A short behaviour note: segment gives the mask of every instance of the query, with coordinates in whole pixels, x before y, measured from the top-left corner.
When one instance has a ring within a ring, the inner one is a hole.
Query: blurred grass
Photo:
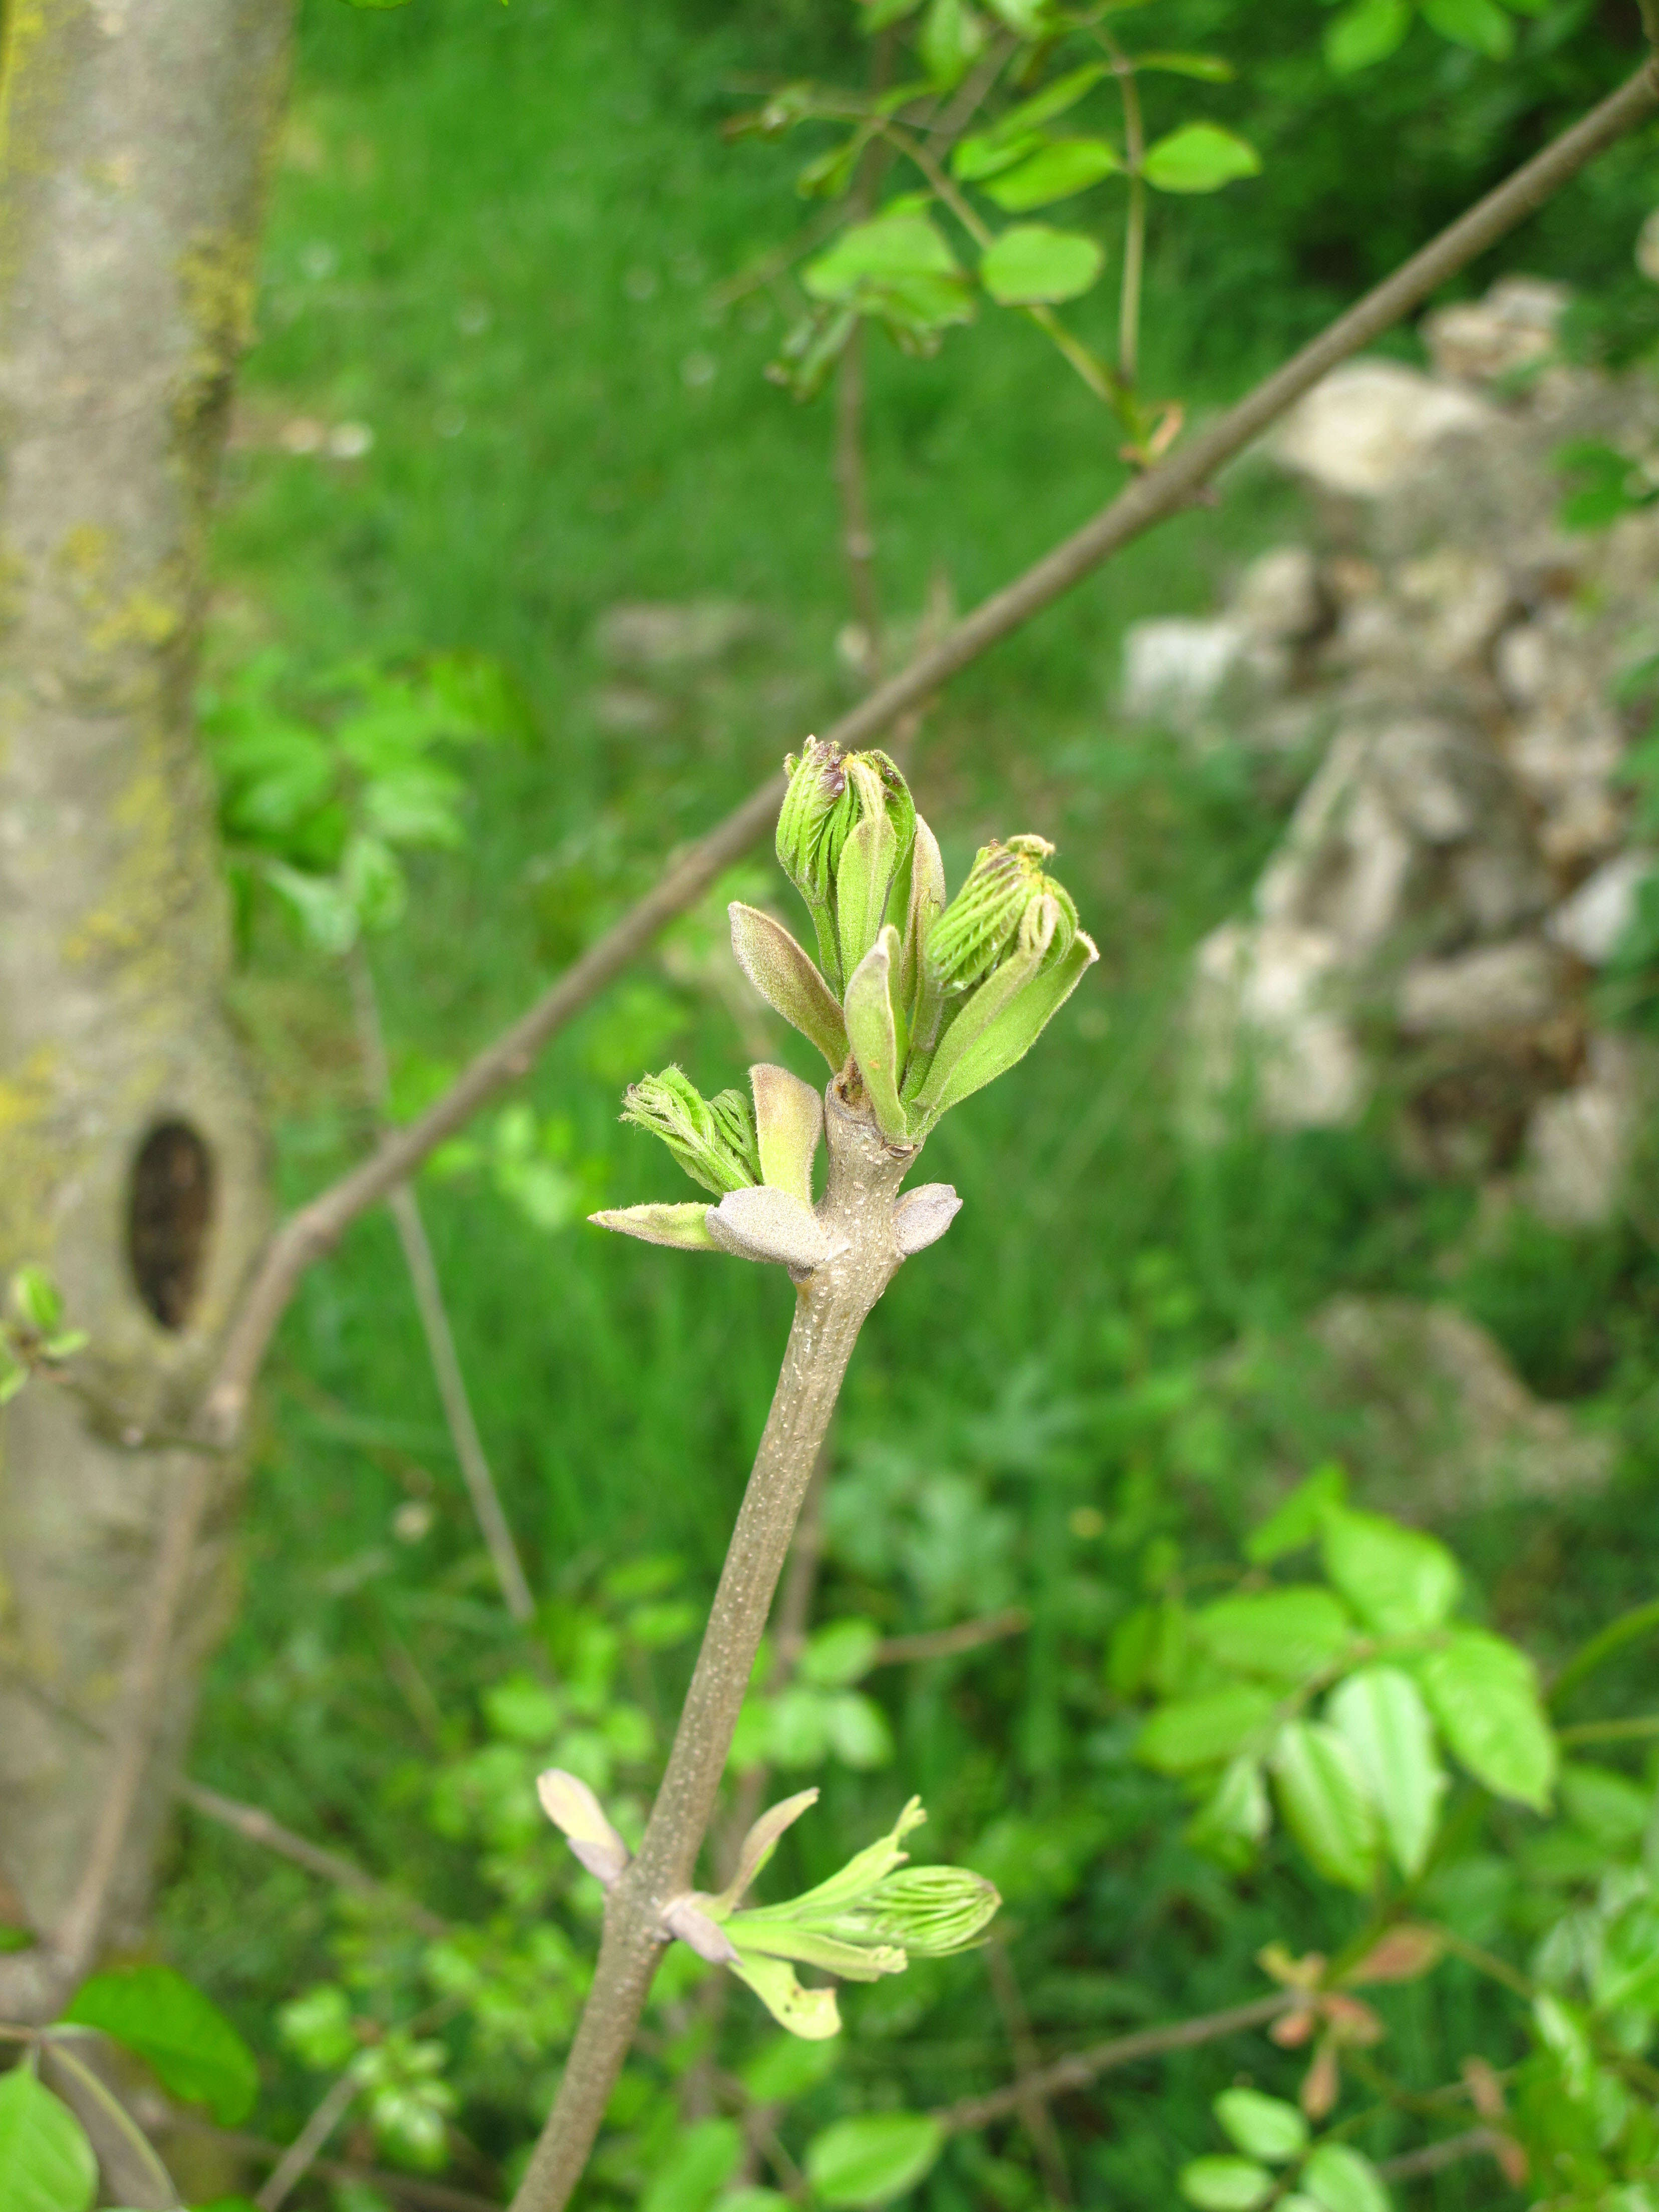
[[[525,691],[534,737],[480,757],[467,850],[421,863],[409,919],[375,953],[395,1057],[451,1064],[490,1037],[574,950],[569,884],[613,906],[845,700],[832,641],[846,617],[823,406],[799,410],[761,380],[782,326],[763,291],[720,313],[711,290],[794,225],[787,155],[718,138],[734,79],[826,39],[822,14],[785,24],[650,0],[625,10],[437,0],[387,16],[310,0],[217,547],[212,665],[274,643],[302,667],[450,647],[497,656]],[[1291,495],[1262,471],[1241,471],[1220,503],[1171,523],[957,683],[929,719],[912,770],[956,877],[988,831],[1042,828],[1103,951],[1103,965],[1028,1063],[944,1125],[927,1161],[966,1200],[949,1240],[897,1279],[858,1352],[838,1436],[855,1498],[922,1499],[880,1575],[839,1559],[836,1595],[898,1626],[930,1615],[922,1521],[960,1510],[952,1543],[1036,1612],[1032,1635],[976,1667],[969,1698],[927,1670],[888,1686],[907,1779],[935,1802],[942,1848],[1017,1807],[1076,1809],[1079,1899],[1035,1925],[1042,2017],[1113,2018],[1080,1960],[1111,1954],[1170,2010],[1229,2000],[1284,1897],[1247,1911],[1173,1843],[1158,1863],[1112,1850],[1158,1796],[1112,1749],[1075,1804],[1104,1629],[1153,1536],[1224,1546],[1259,1473],[1205,1395],[1205,1364],[1243,1331],[1288,1328],[1336,1288],[1445,1293],[1448,1255],[1476,1249],[1454,1287],[1546,1391],[1606,1390],[1631,1445],[1613,1496],[1486,1516],[1458,1532],[1492,1583],[1511,1577],[1504,1622],[1548,1650],[1652,1588],[1650,1400],[1659,1269],[1624,1233],[1468,1248],[1474,1198],[1413,1179],[1374,1129],[1185,1153],[1173,1130],[1179,1007],[1191,945],[1241,901],[1277,832],[1285,795],[1231,752],[1201,759],[1114,726],[1110,702],[1122,629],[1142,614],[1200,609],[1248,556],[1297,527]],[[441,1420],[389,1222],[374,1216],[304,1285],[275,1358],[249,1504],[244,1609],[209,1682],[196,1764],[203,1776],[416,1881],[446,1877],[411,1832],[406,1776],[507,1649]],[[481,1425],[538,1584],[573,1589],[601,1558],[673,1547],[711,1581],[767,1404],[790,1294],[769,1274],[529,1224],[483,1182],[422,1192]],[[872,346],[870,435],[884,597],[895,621],[915,620],[938,573],[967,607],[1098,506],[1121,478],[1111,427],[1027,325],[1003,318],[916,364]],[[679,1194],[665,1158],[614,1121],[622,1080],[672,1054],[712,1091],[753,1056],[719,1001],[648,965],[554,1044],[528,1086],[540,1112],[566,1115],[614,1202]],[[273,1091],[283,1192],[294,1200],[343,1167],[364,1142],[343,990],[268,925],[253,945],[241,1000]],[[325,1917],[306,1883],[193,1825],[166,1909],[173,1937],[250,2018],[305,1980]],[[726,667],[665,687],[659,726],[620,731],[599,711],[595,621],[617,600],[710,595],[754,607],[759,634]],[[1152,380],[1201,408],[1232,396],[1322,298],[1316,285],[1222,348],[1204,321],[1189,247],[1170,247],[1153,288],[1171,308]],[[1230,2067],[1217,2055],[1103,2100],[1119,2130],[1096,2180],[1150,2202]],[[284,450],[295,420],[367,425],[373,446],[356,460]],[[838,1778],[831,1812],[890,1811],[891,1780]],[[875,2064],[905,2007],[890,1991],[859,2000]],[[439,1520],[416,1544],[392,1533],[398,1504],[430,1495]],[[811,1069],[781,1030],[771,1052]]]

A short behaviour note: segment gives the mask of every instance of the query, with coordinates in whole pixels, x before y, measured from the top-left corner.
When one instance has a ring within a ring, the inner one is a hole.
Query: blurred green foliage
[[[1036,828],[1056,838],[1066,883],[1103,951],[1037,1059],[951,1117],[927,1169],[962,1192],[951,1236],[905,1269],[859,1348],[835,1442],[818,1605],[795,1686],[758,1680],[742,1749],[825,1787],[818,1814],[790,1832],[780,1875],[805,1887],[888,1823],[912,1790],[927,1801],[929,1853],[975,1866],[1006,1899],[1000,1942],[1044,2051],[1239,2000],[1267,1987],[1254,1960],[1288,1926],[1297,1950],[1338,1952],[1363,1924],[1276,1831],[1243,1873],[1187,1835],[1188,1790],[1138,1757],[1149,1607],[1214,1611],[1248,1529],[1338,1439],[1322,1439],[1291,1361],[1266,1361],[1288,1416],[1275,1423],[1216,1387],[1218,1364],[1242,1336],[1271,1346],[1339,1289],[1453,1297],[1495,1330],[1528,1379],[1613,1431],[1621,1455],[1610,1488],[1463,1515],[1445,1534],[1467,1566],[1474,1615],[1550,1666],[1620,1610],[1651,1597],[1658,1558],[1659,1263],[1636,1229],[1487,1229],[1472,1192],[1421,1180],[1377,1128],[1267,1141],[1244,1134],[1202,1157],[1178,1140],[1174,1109],[1186,959],[1196,938],[1241,900],[1277,834],[1287,792],[1224,747],[1200,759],[1113,726],[1116,641],[1137,616],[1204,607],[1228,573],[1297,525],[1291,494],[1264,471],[1238,472],[959,681],[932,713],[908,767],[957,880],[988,830]],[[647,0],[629,10],[429,0],[396,13],[310,0],[218,538],[209,688],[234,701],[252,667],[313,733],[338,729],[343,707],[434,665],[508,671],[520,743],[455,753],[444,797],[463,842],[399,848],[403,918],[374,944],[400,1111],[414,1109],[703,827],[849,696],[834,641],[848,612],[823,409],[794,407],[763,379],[799,302],[735,280],[798,232],[797,152],[719,128],[769,83],[866,65],[846,7]],[[250,1491],[245,1600],[203,1707],[199,1777],[346,1852],[453,1924],[442,1943],[188,1819],[162,1907],[168,1954],[204,1982],[260,2053],[259,2127],[297,2132],[323,2071],[374,2054],[351,2156],[448,2151],[451,2179],[494,2193],[546,2101],[595,1931],[598,1896],[536,1812],[529,1784],[553,1755],[607,1793],[624,1833],[637,1819],[765,1410],[788,1295],[763,1272],[621,1245],[586,1231],[580,1215],[651,1194],[652,1147],[616,1121],[621,1084],[672,1055],[707,1091],[757,1056],[812,1074],[811,1054],[732,989],[719,954],[726,896],[772,904],[800,926],[769,860],[759,860],[554,1044],[522,1100],[500,1110],[434,1164],[422,1197],[471,1391],[511,1517],[546,1604],[534,1650],[511,1632],[472,1530],[388,1221],[367,1218],[308,1280],[283,1334]],[[1393,52],[1334,78],[1317,4],[1162,0],[1145,22],[1170,47],[1228,56],[1231,83],[1148,83],[1149,127],[1171,129],[1195,107],[1261,151],[1259,177],[1153,209],[1146,384],[1201,410],[1263,368],[1617,80],[1637,59],[1635,8],[1559,0],[1513,18],[1502,63],[1414,19]],[[822,2194],[933,2148],[893,2130],[846,2136],[1009,2078],[1011,2021],[975,1958],[925,1962],[846,2000],[851,2032],[832,2045],[787,2046],[737,1991],[717,2022],[677,1946],[658,1987],[653,2040],[619,2088],[593,2202],[700,2212],[736,2172],[730,2120],[682,2125],[665,2081],[721,2061],[817,2149]],[[870,349],[869,441],[879,569],[895,629],[919,619],[934,578],[971,605],[1102,501],[1121,479],[1115,432],[1036,333],[992,316],[934,360]],[[237,1004],[269,1088],[289,1199],[340,1171],[369,1136],[349,1006],[337,971],[266,901],[247,907]],[[1303,2072],[1292,2052],[1237,2041],[1109,2076],[1060,2109],[1078,2201],[1167,2203],[1179,2168],[1218,2143],[1210,2101],[1241,2072],[1291,2099]],[[1652,137],[1616,149],[1498,260],[1579,287],[1578,342],[1623,359],[1652,343],[1658,294],[1630,267],[1652,191]],[[1588,1938],[1553,1963],[1556,2045],[1516,2022],[1476,1973],[1401,1982],[1376,1996],[1389,2064],[1417,2092],[1453,2078],[1471,2051],[1495,2065],[1574,2066]],[[1516,1853],[1548,1840],[1534,1814],[1510,1808],[1462,1844],[1439,1908],[1470,1940],[1523,1959],[1544,1924]],[[1596,1750],[1614,1778],[1567,1799],[1580,1839],[1537,1878],[1611,1928],[1624,1903],[1596,1887],[1639,1849],[1620,1788],[1653,1765],[1640,1740]],[[954,2139],[915,2200],[932,2212],[1042,2205],[1046,2185],[1018,2127]],[[602,617],[621,602],[717,599],[753,611],[720,648],[664,660],[607,648]],[[876,1665],[880,1641],[1021,1607],[1024,1633],[922,1662]],[[1616,1656],[1563,1716],[1584,1721],[1651,1705],[1650,1646]],[[1437,2206],[1491,2201],[1487,2165],[1451,2168],[1429,2184]],[[1391,2113],[1364,2123],[1360,2148],[1381,2157],[1415,2139]],[[1077,327],[1107,345],[1110,308],[1091,295]]]

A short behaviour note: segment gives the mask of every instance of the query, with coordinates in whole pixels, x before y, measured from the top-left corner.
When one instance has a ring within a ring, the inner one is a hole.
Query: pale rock
[[[1505,702],[1511,708],[1522,711],[1538,706],[1546,694],[1551,674],[1551,648],[1545,629],[1535,622],[1523,622],[1504,630],[1497,641],[1494,654],[1494,670]]]
[[[1196,987],[1189,1009],[1195,1134],[1212,1138],[1225,1128],[1225,1107],[1242,1088],[1250,1090],[1256,1111],[1267,1125],[1285,1129],[1341,1126],[1353,1120],[1365,1104],[1368,1085],[1362,1054],[1334,986],[1339,978],[1343,948],[1330,933],[1279,923],[1224,923],[1203,940],[1196,957]]]
[[[1501,566],[1495,561],[1462,549],[1446,547],[1400,565],[1396,580],[1399,592],[1416,617],[1414,647],[1419,665],[1449,669],[1479,659],[1492,645],[1512,603],[1511,587]]]
[[[1480,301],[1453,303],[1426,316],[1419,327],[1437,375],[1471,382],[1499,378],[1541,362],[1553,352],[1570,295],[1564,287],[1534,277],[1518,276],[1501,279]]]
[[[1654,872],[1659,857],[1646,849],[1634,849],[1618,854],[1584,881],[1549,917],[1545,928],[1553,941],[1591,967],[1598,967],[1607,962],[1635,915],[1641,888]]]
[[[639,672],[665,672],[712,667],[755,636],[761,624],[754,608],[714,599],[699,599],[680,602],[620,602],[604,611],[596,624],[595,645],[602,659],[613,666]]]
[[[1559,962],[1549,947],[1533,937],[1503,944],[1482,946],[1445,960],[1416,963],[1401,975],[1396,998],[1396,1018],[1402,1032],[1412,1036],[1462,1034],[1528,1027],[1546,1020],[1555,1008],[1559,988]]]
[[[1498,419],[1490,404],[1458,386],[1443,385],[1413,369],[1382,360],[1359,360],[1333,371],[1291,410],[1273,440],[1273,451],[1280,461],[1326,490],[1362,498],[1376,499],[1425,468],[1443,440],[1481,433]]]
[[[1257,635],[1248,624],[1230,616],[1210,618],[1164,617],[1135,623],[1125,633],[1121,708],[1130,720],[1164,725],[1181,732],[1193,732],[1228,708],[1238,718],[1285,684],[1290,659],[1284,645]]]
[[[1598,1226],[1614,1216],[1623,1196],[1642,1107],[1641,1061],[1631,1039],[1602,1034],[1592,1038],[1586,1079],[1569,1090],[1545,1098],[1534,1107],[1528,1126],[1521,1190],[1525,1202],[1545,1221],[1563,1230]]]
[[[1317,635],[1327,624],[1329,611],[1316,558],[1307,547],[1291,545],[1274,549],[1260,556],[1248,567],[1229,605],[1231,616],[1258,636],[1290,644],[1302,643]]]

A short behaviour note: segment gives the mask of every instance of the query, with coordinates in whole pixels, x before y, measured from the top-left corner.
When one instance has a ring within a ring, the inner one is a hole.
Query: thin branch
[[[1659,1633],[1659,1600],[1653,1600],[1624,1613],[1597,1632],[1571,1657],[1550,1686],[1548,1701],[1552,1707],[1559,1707],[1586,1680],[1627,1645]]]
[[[872,1664],[875,1667],[924,1662],[955,1655],[1024,1633],[1030,1626],[1030,1614],[1024,1608],[1014,1607],[1002,1613],[945,1629],[884,1639],[877,1647]]]
[[[1015,2076],[1012,2089],[1018,2100],[1017,2109],[1034,2148],[1046,2193],[1054,2204],[1067,2205],[1072,2200],[1070,2179],[1047,2094],[1043,2090],[1037,2049],[1006,1942],[994,1936],[986,1951],[988,1975],[1014,2059]]]
[[[829,1234],[830,1255],[797,1285],[796,1311],[770,1412],[735,1528],[664,1775],[637,1856],[611,1886],[596,1972],[551,2112],[513,2203],[514,2212],[562,2212],[582,2172],[640,2020],[663,1942],[662,1911],[690,1885],[799,1512],[816,1468],[848,1360],[863,1322],[901,1262],[891,1225],[891,1203],[915,1157],[913,1148],[885,1145],[874,1122],[845,1106],[833,1082],[824,1097],[830,1172],[817,1215]]]
[[[535,1604],[499,1494],[476,1420],[457,1352],[434,1258],[412,1182],[404,1181],[389,1192],[388,1203],[397,1229],[449,1433],[477,1522],[509,1614],[521,1626],[534,1620]],[[362,1060],[376,1112],[383,1115],[390,1098],[390,1073],[372,970],[360,944],[348,962]]]
[[[160,2190],[173,2206],[181,2202],[177,2186],[139,2124],[112,2087],[59,2039],[53,2039],[43,2054],[49,2067],[61,2068],[85,2099],[94,2106],[136,2161],[149,2187]],[[110,2153],[106,2146],[99,2154],[106,2165],[105,2180],[112,2184],[114,2178],[107,2170]]]
[[[1377,2172],[1387,2181],[1421,2178],[1479,2154],[1494,2154],[1501,2140],[1491,2129],[1477,2128],[1384,2160],[1378,2165]]]
[[[498,2201],[422,2177],[344,2161],[317,2158],[310,2170],[323,2180],[369,2186],[417,2209],[416,2212],[501,2212]],[[276,2164],[285,2155],[285,2147],[264,2138],[236,2131],[219,2129],[190,2113],[170,2113],[167,2127],[207,2137],[231,2152],[251,2160]]]
[[[358,2094],[361,2085],[349,2070],[337,2078],[310,2116],[298,2136],[283,2154],[253,2201],[262,2212],[277,2212],[294,2190],[314,2166],[328,2141]]]
[[[396,1913],[424,1935],[436,1939],[448,1933],[447,1923],[415,1899],[375,1879],[346,1858],[292,1832],[260,1808],[232,1799],[185,1778],[177,1784],[177,1795],[191,1810],[342,1888],[368,1898]]]
[[[1281,1991],[1243,2005],[1161,2027],[1136,2032],[1054,2062],[1012,2085],[936,2110],[933,2115],[948,2133],[969,2132],[1018,2112],[1024,2101],[1034,2094],[1050,2098],[1089,2086],[1103,2074],[1176,2051],[1195,2047],[1232,2033],[1266,2025],[1305,2000],[1299,1991]]]
[[[866,744],[1152,526],[1186,508],[1220,468],[1255,441],[1332,368],[1376,338],[1540,207],[1595,157],[1659,109],[1659,79],[1650,64],[1473,207],[1253,390],[1157,466],[1131,482],[1103,510],[966,617],[823,733],[847,750]],[[257,1267],[202,1412],[209,1436],[233,1436],[240,1427],[269,1340],[305,1270],[331,1250],[354,1220],[382,1199],[489,1099],[526,1074],[545,1044],[773,824],[784,786],[775,775],[666,870],[655,886],[594,944],[416,1120],[390,1134],[370,1158],[289,1218]]]
[[[1659,1734],[1659,1716],[1646,1715],[1573,1724],[1556,1731],[1559,1740],[1564,1742],[1601,1742],[1638,1740]]]

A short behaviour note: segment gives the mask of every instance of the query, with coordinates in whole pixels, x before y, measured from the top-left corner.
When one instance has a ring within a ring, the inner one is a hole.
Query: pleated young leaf
[[[943,860],[936,840],[926,822],[917,816],[908,872],[906,910],[903,918],[896,1003],[910,1027],[912,1048],[919,1042],[930,1051],[936,1042],[942,998],[936,981],[930,978],[926,956],[933,929],[948,900]]]
[[[841,1009],[818,968],[801,945],[782,925],[763,911],[733,902],[729,908],[733,953],[748,980],[773,1008],[823,1054],[833,1073],[845,1062],[848,1047]]]
[[[1391,1855],[1402,1875],[1413,1878],[1425,1866],[1448,1780],[1436,1753],[1432,1723],[1415,1682],[1399,1668],[1378,1664],[1357,1670],[1333,1692],[1326,1713],[1354,1755],[1370,1797],[1377,1808]]]
[[[849,975],[844,1012],[850,1045],[881,1132],[891,1142],[903,1142],[907,1133],[907,1116],[900,1102],[897,1085],[900,1048],[892,1002],[893,974],[901,952],[898,933],[890,924]]]
[[[1317,1872],[1334,1881],[1364,1892],[1372,1886],[1377,1865],[1377,1819],[1357,1759],[1344,1737],[1324,1723],[1296,1721],[1285,1724],[1269,1759],[1283,1818]]]

